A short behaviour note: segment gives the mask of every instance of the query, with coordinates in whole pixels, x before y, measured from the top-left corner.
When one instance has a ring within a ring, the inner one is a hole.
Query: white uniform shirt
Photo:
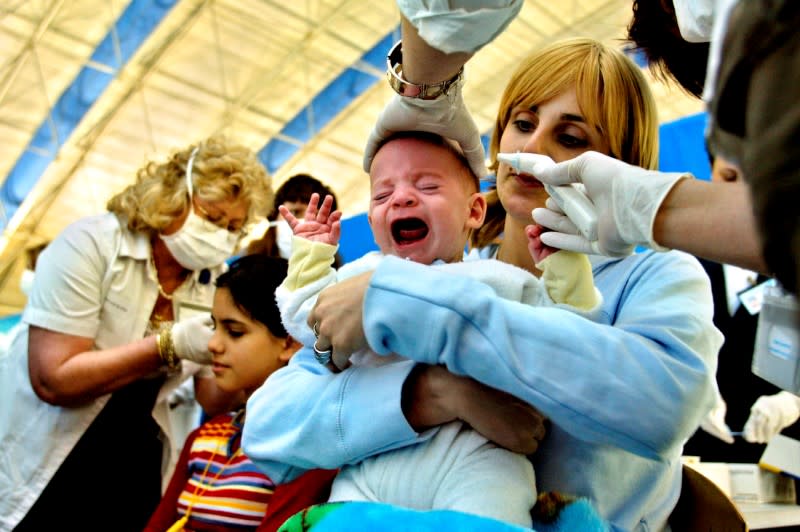
[[[67,408],[51,405],[38,398],[32,388],[28,371],[28,326],[33,325],[57,332],[94,339],[94,349],[104,349],[128,343],[143,337],[158,294],[155,272],[150,261],[151,250],[148,237],[141,233],[133,233],[119,223],[115,215],[108,213],[82,219],[69,226],[44,250],[37,263],[36,280],[22,318],[23,324],[5,356],[0,359],[0,484],[0,529],[12,529],[25,515],[79,439],[108,401],[110,395],[103,396],[83,406]],[[165,458],[164,472],[171,472],[183,442],[182,437],[172,437],[167,400],[169,395],[182,381],[199,371],[201,367],[184,361],[182,373],[170,377],[161,388],[152,415],[170,440]],[[174,292],[175,297],[209,306],[213,300],[214,279],[224,269],[224,264],[212,271],[205,284],[200,283],[198,271]]]

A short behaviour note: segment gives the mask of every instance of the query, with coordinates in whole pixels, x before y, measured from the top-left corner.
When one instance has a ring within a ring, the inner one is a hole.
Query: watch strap
[[[387,56],[387,77],[390,85],[400,96],[428,100],[433,100],[447,94],[448,90],[462,79],[463,66],[456,75],[449,79],[444,81],[430,84],[415,84],[408,81],[403,78],[402,67],[402,41],[398,41],[392,48]]]

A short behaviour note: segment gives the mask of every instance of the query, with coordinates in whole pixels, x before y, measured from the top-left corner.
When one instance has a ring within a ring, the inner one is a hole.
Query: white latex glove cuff
[[[660,207],[666,197],[672,189],[681,179],[694,177],[687,173],[663,173],[654,171],[644,175],[631,178],[646,180],[647,185],[635,186],[625,180],[613,180],[612,185],[612,191],[614,215],[621,238],[632,245],[641,245],[657,251],[669,251],[654,240],[653,233],[654,223]]]

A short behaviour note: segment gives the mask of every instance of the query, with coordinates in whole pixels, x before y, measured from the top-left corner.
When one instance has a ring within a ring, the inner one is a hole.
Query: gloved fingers
[[[212,360],[212,355],[208,348],[209,342],[213,336],[213,323],[210,314],[203,314],[197,315],[174,324],[172,328],[172,340],[176,355],[180,358],[190,360],[202,364],[210,364]]]
[[[477,146],[467,147],[461,144],[462,149],[472,171],[479,179],[483,179],[488,173],[488,171],[485,160],[485,153],[482,145],[479,140]]]
[[[750,416],[745,424],[743,431],[743,438],[752,443],[767,443],[780,429],[771,421],[770,416],[765,415],[761,412],[755,411]]]
[[[581,156],[576,157],[576,158],[554,164],[541,164],[541,169],[537,166],[534,170],[534,174],[538,180],[546,184],[557,186],[572,183],[581,183],[581,174],[583,166]]]
[[[369,135],[363,158],[363,168],[365,172],[369,173],[374,156],[384,137],[382,135],[377,129],[373,129]]]
[[[541,236],[541,241],[548,246],[559,249],[567,250],[587,254],[597,254],[596,243],[589,241],[581,235],[566,234],[554,231],[546,231]]]
[[[579,231],[573,222],[564,214],[549,208],[540,208],[533,209],[532,214],[533,220],[538,224],[552,231],[575,235],[580,235]]]
[[[549,196],[546,200],[546,205],[547,209],[549,209],[555,212],[563,215],[565,214],[558,203],[554,198],[550,197]]]

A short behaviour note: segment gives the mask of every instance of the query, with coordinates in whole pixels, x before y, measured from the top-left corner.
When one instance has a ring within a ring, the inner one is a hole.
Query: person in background
[[[308,482],[320,478],[327,482],[334,472],[311,472],[295,481],[304,485],[302,490],[292,492],[292,497],[281,500],[284,489],[260,472],[242,451],[240,444],[242,428],[246,418],[243,400],[231,411],[208,420],[189,435],[169,485],[158,507],[145,528],[145,532],[162,532],[166,530],[263,530],[280,525],[267,517],[279,511],[274,506],[292,505],[295,511],[325,499],[328,483]],[[287,264],[284,259],[259,255],[243,256],[230,264],[230,269],[218,277],[211,314],[215,330],[207,346],[213,357],[213,371],[217,386],[228,393],[237,394],[244,400],[273,372],[286,364],[301,345],[284,330],[275,300],[263,294],[272,294],[286,276]]]
[[[247,246],[246,254],[260,253],[275,257],[279,256],[288,260],[291,255],[291,248],[292,232],[279,210],[279,206],[285,206],[295,217],[302,218],[305,214],[305,210],[311,197],[315,193],[323,198],[329,195],[333,198],[333,210],[337,209],[337,198],[331,189],[313,176],[306,174],[296,174],[288,179],[276,190],[274,208],[266,218],[271,222],[261,238],[251,241]],[[334,267],[340,267],[343,261],[338,253],[335,258]]]
[[[714,300],[714,322],[725,337],[718,359],[717,380],[719,393],[716,404],[701,425],[702,430],[698,430],[684,447],[684,455],[698,455],[703,461],[738,463],[758,463],[768,440],[786,428],[787,434],[796,438],[800,436],[800,425],[793,426],[800,416],[800,398],[778,388],[752,373],[751,368],[760,308],[757,301],[759,291],[768,278],[753,271],[709,261],[700,261],[710,278]],[[719,183],[734,184],[741,178],[738,170],[721,158],[715,158],[712,170],[712,180]],[[731,429],[742,432],[734,438]]]
[[[212,415],[226,410],[240,397],[218,389],[206,365],[212,361],[207,342],[213,333],[207,314],[178,318],[177,313],[211,306],[214,279],[221,273],[250,221],[267,211],[272,199],[269,177],[253,151],[218,136],[173,152],[165,161],[149,161],[137,173],[135,182],[109,200],[107,213],[83,218],[65,228],[38,257],[36,275],[22,319],[24,325],[12,342],[8,356],[0,360],[0,388],[4,396],[0,413],[0,527],[24,531],[61,529],[66,522],[88,530],[141,530],[161,497],[162,476],[170,476],[174,446],[178,453],[184,442],[169,432],[169,393],[194,375],[194,395],[205,411]],[[108,471],[119,471],[121,463],[129,473],[123,482],[108,483]]]

